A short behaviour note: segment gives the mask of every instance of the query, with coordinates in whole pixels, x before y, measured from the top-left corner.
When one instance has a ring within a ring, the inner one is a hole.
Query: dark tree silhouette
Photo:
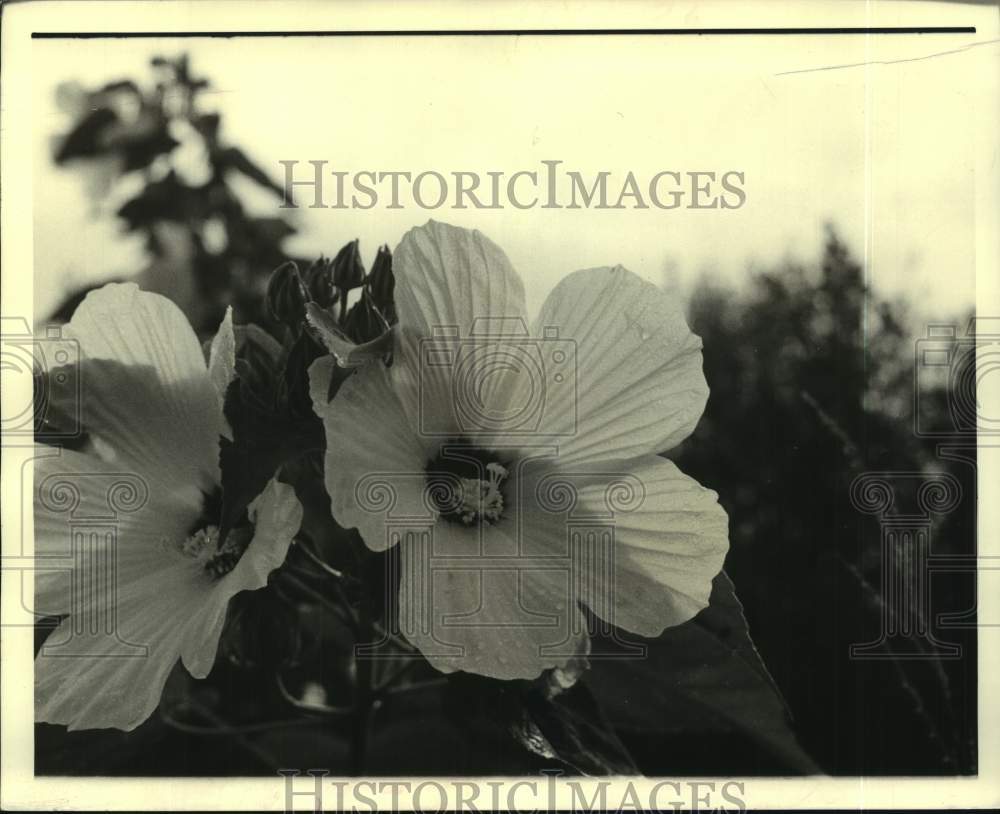
[[[282,249],[284,239],[296,232],[292,224],[283,217],[260,217],[248,213],[233,184],[239,176],[276,196],[276,207],[284,192],[241,148],[223,139],[221,115],[203,109],[201,96],[211,82],[193,74],[186,54],[175,59],[153,58],[155,81],[147,88],[129,80],[114,81],[94,90],[66,85],[61,90],[63,106],[76,110],[76,121],[59,140],[54,155],[55,164],[102,174],[94,190],[100,196],[125,175],[140,174],[142,187],[115,212],[127,232],[143,235],[150,260],[138,279],[142,287],[170,296],[186,313],[200,336],[214,332],[227,305],[233,304],[238,321],[269,324],[262,302],[269,273],[291,257]],[[52,318],[67,321],[87,290],[73,293],[56,311]]]
[[[965,646],[961,660],[851,660],[848,647],[877,638],[882,603],[880,539],[878,520],[853,508],[848,491],[855,476],[868,471],[949,471],[962,481],[967,498],[934,529],[935,554],[975,554],[975,480],[972,468],[937,457],[935,444],[914,434],[914,336],[904,327],[910,320],[903,304],[883,301],[865,285],[863,269],[830,226],[822,257],[815,266],[790,263],[754,275],[749,292],[741,295],[706,281],[698,287],[690,307],[691,328],[703,338],[706,375],[712,392],[699,428],[676,456],[683,470],[716,489],[731,518],[731,551],[727,563],[760,651],[791,706],[802,743],[827,771],[838,773],[950,773],[975,771],[976,638],[970,632],[949,630],[940,637]],[[971,578],[967,575],[934,581],[934,612],[961,611],[974,606]],[[920,406],[945,415],[949,393],[942,389],[921,393]],[[912,492],[899,499],[913,502]]]

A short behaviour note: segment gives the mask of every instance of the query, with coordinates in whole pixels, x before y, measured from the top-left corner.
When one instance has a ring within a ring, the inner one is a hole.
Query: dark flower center
[[[183,554],[202,563],[205,571],[215,582],[234,569],[251,542],[254,528],[252,518],[248,518],[229,531],[223,544],[219,546],[220,530],[217,521],[221,514],[221,489],[216,489],[211,493],[205,495],[202,512],[198,520],[192,525],[187,538],[178,546]]]
[[[472,446],[459,439],[445,442],[426,466],[426,486],[431,502],[443,518],[451,522],[469,527],[485,522],[491,525],[498,523],[502,517],[505,503],[505,483],[509,469],[494,452]]]

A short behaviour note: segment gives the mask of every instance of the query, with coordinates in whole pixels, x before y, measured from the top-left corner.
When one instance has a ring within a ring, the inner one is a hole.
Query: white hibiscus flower
[[[196,336],[180,310],[167,298],[115,283],[87,295],[63,333],[80,344],[82,415],[90,443],[84,451],[41,449],[35,468],[35,543],[39,569],[36,584],[36,611],[68,616],[51,635],[35,660],[36,720],[80,729],[112,727],[131,731],[155,710],[167,677],[179,658],[194,677],[205,678],[213,665],[230,598],[241,591],[263,588],[271,571],[281,565],[303,514],[292,488],[273,479],[249,508],[249,526],[235,528],[218,551],[219,435],[228,434],[221,399],[233,375],[235,347],[230,313],[212,344],[208,367]],[[102,526],[89,532],[79,518],[107,517],[113,500],[108,491],[112,483],[122,483],[133,503],[115,519],[116,540]],[[44,570],[49,563],[64,568],[68,558],[76,558],[72,569]]]
[[[433,222],[409,232],[393,255],[398,322],[393,363],[363,365],[327,400],[335,358],[318,359],[310,371],[314,407],[323,420],[327,439],[325,477],[334,516],[342,526],[357,528],[369,548],[383,551],[398,543],[402,562],[399,594],[401,631],[440,671],[465,670],[503,679],[530,678],[588,651],[588,638],[581,603],[606,622],[647,637],[687,621],[707,605],[713,577],[720,571],[728,546],[728,521],[715,495],[659,456],[691,434],[708,399],[698,338],[690,333],[676,301],[621,267],[584,270],[566,277],[549,296],[527,337],[515,335],[525,316],[522,282],[501,250],[479,233]]]

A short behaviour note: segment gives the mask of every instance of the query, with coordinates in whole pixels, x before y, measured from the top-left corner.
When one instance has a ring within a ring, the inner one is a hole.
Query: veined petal
[[[477,318],[505,318],[525,319],[523,284],[502,250],[478,231],[464,229],[430,220],[426,225],[409,230],[393,254],[393,269],[396,281],[395,299],[400,325],[423,336],[431,336],[435,329],[456,329],[464,335],[468,334]]]
[[[118,552],[132,555],[118,558],[119,567],[101,582],[102,574],[92,569],[80,583],[101,583],[103,590],[91,590],[75,598],[69,616],[51,636],[35,662],[36,720],[67,725],[72,729],[101,728],[133,729],[144,721],[157,706],[168,675],[179,659],[196,678],[204,678],[213,666],[230,598],[240,591],[263,587],[271,570],[281,565],[301,521],[302,510],[290,486],[272,481],[250,508],[256,522],[254,537],[234,570],[216,582],[205,573],[203,561],[186,558],[179,550],[180,539],[143,538],[151,529],[136,528],[118,542]],[[90,558],[96,565],[107,564],[108,558]]]
[[[219,584],[233,594],[245,590],[255,590],[265,586],[270,573],[283,564],[289,547],[301,525],[303,510],[292,487],[273,478],[262,493],[249,504],[248,513],[254,525],[254,532],[251,542],[237,565]]]
[[[606,622],[649,638],[658,635],[666,628],[686,622],[708,604],[712,580],[721,571],[728,548],[728,519],[715,494],[684,474],[670,461],[654,456],[646,456],[626,462],[609,462],[575,470],[540,470],[522,479],[519,497],[525,507],[525,533],[544,549],[564,552],[573,562],[581,600]]]
[[[481,398],[487,411],[495,398],[497,379],[491,375],[502,368],[483,357],[493,355],[483,347],[495,343],[496,336],[515,336],[517,341],[526,341],[528,330],[522,281],[501,249],[479,232],[432,221],[409,231],[393,254],[396,309],[399,317],[397,351],[392,373],[408,415],[419,418],[419,433],[445,437],[461,426],[467,435],[479,434],[477,401]],[[458,392],[452,385],[458,376]]]
[[[666,293],[621,267],[584,270],[565,277],[548,296],[534,327],[534,336],[542,338],[543,354],[559,340],[559,350],[575,360],[546,376],[547,394],[536,440],[559,444],[561,465],[625,458],[668,451],[691,434],[704,409],[709,392],[702,370],[701,340],[689,331],[678,303]],[[561,384],[554,384],[556,372],[562,374]]]
[[[236,342],[232,317],[232,307],[228,306],[224,318],[210,346],[208,369],[209,377],[216,392],[223,429],[222,434],[232,441],[232,432],[224,415],[223,410],[227,389],[236,376]]]
[[[218,438],[223,430],[216,392],[209,377],[198,340],[180,309],[165,297],[140,290],[133,284],[110,284],[87,295],[67,327],[64,335],[80,343],[83,429],[100,439],[122,464],[140,468],[163,484],[191,483],[207,491],[218,483]]]
[[[515,540],[496,527],[470,528],[439,520],[429,536],[412,535],[400,542],[401,574],[399,597],[400,631],[441,672],[465,671],[501,679],[532,679],[546,669],[563,665],[588,652],[589,643],[584,616],[570,599],[569,572],[564,561],[519,556]]]
[[[202,510],[203,494],[191,484],[175,484],[173,489],[165,488],[141,472],[101,459],[95,454],[41,447],[34,464],[35,613],[63,615],[86,600],[83,592],[113,574],[119,587],[147,574],[158,563],[164,563],[163,540],[183,540]]]
[[[190,673],[198,679],[208,675],[214,663],[230,599],[241,591],[261,589],[267,585],[269,574],[284,563],[290,545],[301,525],[303,510],[291,486],[272,479],[262,493],[249,505],[248,512],[254,524],[253,538],[234,569],[206,591],[199,613],[192,623],[184,640],[182,653],[183,663]]]
[[[82,610],[84,623],[90,614],[101,623],[96,633],[89,624],[81,625],[81,614],[71,615],[52,633],[35,660],[35,720],[68,726],[71,730],[101,728],[131,730],[146,720],[157,706],[168,675],[179,658],[184,638],[201,609],[204,589],[192,564],[179,562],[173,566],[149,572],[150,577],[119,592],[113,615],[104,615],[100,606],[88,606]],[[110,631],[104,625],[111,618]]]
[[[67,613],[68,617],[50,636],[35,662],[36,719],[77,729],[114,727],[129,730],[143,722],[157,706],[167,676],[180,655],[181,640],[201,609],[207,588],[200,567],[180,554],[179,547],[202,510],[202,495],[192,484],[175,484],[172,490],[115,462],[68,450],[52,450],[35,462],[36,613]]]
[[[388,370],[379,362],[360,367],[343,383],[332,401],[328,401],[329,386],[336,367],[334,358],[324,357],[314,362],[309,371],[311,395],[315,411],[323,421],[326,437],[325,482],[334,518],[344,528],[357,528],[368,547],[374,550],[384,550],[391,545],[387,532],[389,517],[434,518],[424,499],[427,453],[414,432],[390,383]]]

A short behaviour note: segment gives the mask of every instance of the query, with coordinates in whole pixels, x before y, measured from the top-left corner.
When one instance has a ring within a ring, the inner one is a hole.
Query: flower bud
[[[266,299],[268,313],[275,319],[294,329],[298,329],[305,317],[305,304],[310,298],[294,262],[288,261],[272,273],[268,285]]]
[[[318,260],[312,263],[304,276],[305,284],[311,299],[323,308],[328,308],[335,303],[338,297],[338,293],[334,282],[333,261],[321,256]]]
[[[372,302],[389,324],[397,322],[394,304],[394,289],[395,285],[392,267],[392,255],[387,245],[383,245],[379,250],[371,270],[366,281],[366,287]]]
[[[342,292],[359,287],[364,283],[365,271],[360,257],[359,240],[355,239],[343,247],[333,260],[333,285]]]
[[[280,347],[277,342],[257,326],[251,325],[242,328],[235,362],[241,411],[249,405],[266,412],[273,411],[276,397],[278,379],[281,370]],[[235,416],[227,414],[231,424],[243,416]]]
[[[380,314],[374,307],[366,292],[361,298],[350,310],[345,320],[343,328],[349,339],[358,344],[364,344],[382,335],[389,327]]]

